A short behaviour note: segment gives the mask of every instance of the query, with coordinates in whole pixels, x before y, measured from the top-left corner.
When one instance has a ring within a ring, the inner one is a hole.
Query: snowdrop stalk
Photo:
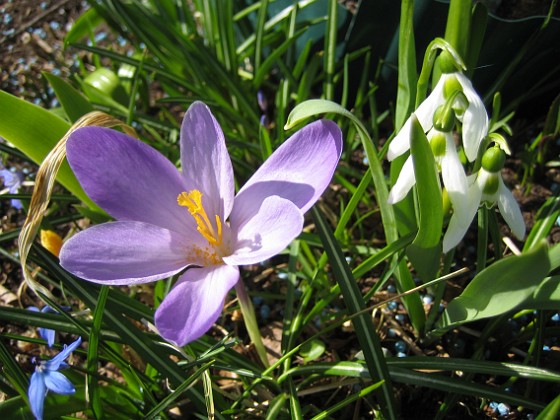
[[[84,127],[73,132],[67,142],[67,158],[81,185],[92,200],[117,220],[96,226],[79,233],[64,243],[60,256],[61,265],[73,274],[90,281],[107,285],[131,285],[155,281],[179,274],[179,279],[155,313],[155,324],[161,335],[169,341],[181,346],[199,338],[208,331],[221,314],[226,295],[239,281],[239,265],[257,264],[282,251],[302,230],[304,213],[317,201],[330,182],[339,159],[342,147],[342,133],[334,122],[323,120],[307,125],[282,144],[235,195],[232,166],[222,130],[206,105],[197,101],[187,111],[180,131],[182,173],[160,153],[143,143],[119,132],[99,127]]]

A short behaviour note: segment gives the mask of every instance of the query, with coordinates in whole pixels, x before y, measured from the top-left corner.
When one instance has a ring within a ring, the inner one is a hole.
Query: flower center
[[[202,193],[198,190],[192,190],[187,193],[183,192],[177,197],[177,201],[180,206],[186,207],[197,223],[197,230],[210,244],[217,248],[221,246],[223,242],[222,233],[222,223],[219,216],[215,215],[216,230],[210,220],[202,204]]]

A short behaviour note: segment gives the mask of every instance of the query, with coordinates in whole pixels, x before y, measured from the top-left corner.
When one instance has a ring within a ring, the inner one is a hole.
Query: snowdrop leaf
[[[421,125],[413,115],[411,127],[411,151],[418,196],[419,220],[419,229],[416,237],[407,250],[408,256],[422,280],[429,280],[435,278],[439,265],[439,258],[441,250],[440,240],[443,226],[443,208],[442,195],[437,167],[427,138]]]
[[[85,97],[67,82],[61,78],[52,74],[44,72],[43,74],[53,89],[65,112],[69,119],[74,122],[84,115],[94,110],[93,107]]]
[[[514,256],[498,261],[482,271],[474,278],[459,297],[451,301],[443,315],[440,327],[448,328],[465,323],[503,314],[522,305],[535,293],[550,270],[550,260],[546,242],[542,243],[530,252],[518,256]]]
[[[0,136],[14,145],[39,165],[51,150],[70,128],[70,124],[46,110],[0,90]],[[82,189],[67,163],[64,163],[57,176],[57,180],[78,198],[89,206],[97,208]]]

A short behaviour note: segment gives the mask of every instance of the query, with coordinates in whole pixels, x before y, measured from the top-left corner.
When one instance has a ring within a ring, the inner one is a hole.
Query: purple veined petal
[[[226,145],[223,132],[218,123],[207,106],[201,102],[194,102],[187,111],[184,117],[181,129],[181,161],[183,174],[186,180],[189,190],[196,189],[202,192],[206,212],[210,217],[217,215],[225,220],[229,215],[233,206],[234,194],[234,180],[232,164]]]
[[[526,228],[523,216],[520,210],[519,206],[510,190],[505,185],[500,175],[500,182],[498,200],[498,206],[502,216],[516,237],[521,240],[525,237],[525,230]]]
[[[30,381],[30,385],[28,389],[28,397],[31,410],[36,419],[43,419],[44,398],[45,399],[47,389],[45,384],[44,377],[45,376],[42,372],[36,371],[32,374]]]
[[[204,239],[197,231],[190,235],[183,235],[151,224],[131,221],[117,221],[94,226],[75,235],[65,242],[60,253],[60,262],[63,268],[77,276],[93,282],[114,285],[124,285],[144,283],[166,278],[177,273],[189,265],[199,261],[190,252],[195,245],[207,245]]]
[[[468,160],[472,162],[476,159],[480,145],[483,139],[487,135],[489,122],[485,106],[480,97],[474,89],[470,80],[464,74],[456,73],[455,75],[462,87],[469,104],[463,116],[462,121],[463,122],[462,129],[463,147]]]
[[[232,230],[237,236],[233,245],[234,251],[232,255],[222,258],[227,265],[242,265],[259,263],[279,253],[291,243],[302,231],[304,218],[302,212],[291,201],[275,196],[265,198],[257,214],[245,220],[236,220],[239,225],[232,223]]]
[[[446,141],[446,150],[441,162],[442,176],[443,182],[447,191],[454,210],[458,215],[461,220],[467,219],[468,215],[467,198],[468,200],[468,184],[466,174],[458,156],[453,136],[449,133],[445,133]]]
[[[172,230],[183,232],[189,229],[196,230],[196,225],[193,219],[185,209],[177,204],[177,196],[188,188],[181,174],[175,166],[159,152],[142,142],[126,135],[110,129],[98,127],[86,127],[75,130],[70,136],[66,145],[67,157],[71,167],[88,196],[117,220],[134,220],[153,224]]]
[[[416,183],[414,171],[412,156],[409,156],[402,167],[398,177],[389,194],[388,199],[388,204],[394,204],[400,201],[405,198],[407,194],[415,183]]]
[[[73,384],[61,373],[56,371],[49,371],[44,374],[44,382],[47,388],[52,391],[59,394],[67,395],[75,393],[75,388]]]
[[[326,120],[319,120],[304,127],[298,131],[276,150],[248,181],[237,194],[230,219],[233,224],[240,225],[239,220],[245,220],[258,212],[260,207],[265,198],[275,195],[291,201],[304,213],[313,205],[328,186],[338,163],[342,149],[342,134],[340,129],[334,122]]]
[[[61,365],[80,344],[82,340],[80,336],[79,338],[69,345],[65,345],[62,351],[50,360],[45,363],[45,369],[51,372],[56,371],[60,368]]]
[[[182,346],[199,338],[209,330],[221,314],[225,298],[230,289],[239,281],[239,268],[225,265],[200,268],[191,268],[186,271],[160,305],[155,314],[155,324],[160,334],[167,340],[173,342],[178,346]]]

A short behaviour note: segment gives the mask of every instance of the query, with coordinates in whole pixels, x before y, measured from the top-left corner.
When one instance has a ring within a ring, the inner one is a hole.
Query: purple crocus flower
[[[63,350],[57,355],[49,361],[37,361],[35,371],[31,377],[30,384],[28,391],[28,397],[32,413],[39,420],[43,418],[43,412],[44,400],[48,390],[60,394],[68,395],[75,393],[75,389],[72,383],[61,373],[57,371],[69,366],[64,362],[69,356],[81,343],[81,336],[77,340],[68,346],[64,345]]]
[[[130,285],[154,281],[181,273],[179,279],[155,313],[156,327],[164,338],[181,346],[200,337],[209,330],[221,313],[226,295],[239,281],[239,265],[259,263],[282,251],[302,231],[304,214],[318,199],[329,184],[341,154],[342,134],[337,125],[330,121],[322,120],[307,125],[280,146],[235,195],[233,170],[222,130],[206,105],[197,101],[186,111],[181,130],[181,172],[160,153],[140,141],[106,128],[88,127],[78,129],[69,138],[67,144],[68,161],[87,194],[101,207],[117,220],[89,228],[66,241],[60,253],[61,265],[73,274],[90,281],[108,285]]]

